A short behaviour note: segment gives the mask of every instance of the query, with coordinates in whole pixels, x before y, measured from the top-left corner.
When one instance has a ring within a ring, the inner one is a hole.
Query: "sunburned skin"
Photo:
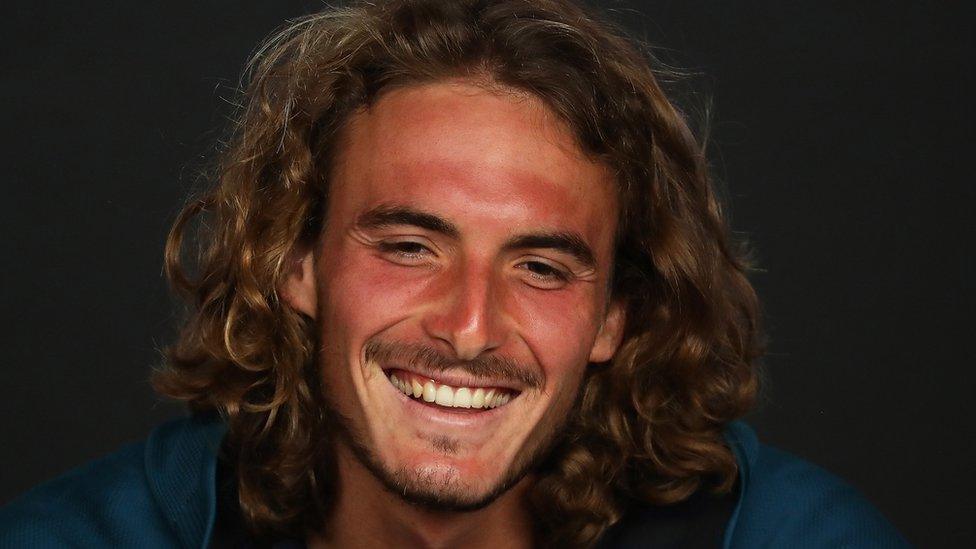
[[[454,80],[387,91],[368,111],[356,114],[349,122],[333,172],[326,226],[317,249],[308,250],[280,290],[287,303],[314,319],[321,332],[321,372],[332,415],[340,419],[345,435],[338,444],[339,494],[327,532],[308,539],[310,546],[519,547],[532,543],[523,497],[533,480],[528,468],[550,446],[569,415],[588,363],[610,360],[619,344],[623,322],[621,307],[610,302],[607,291],[617,206],[609,171],[582,155],[568,130],[535,97]]]

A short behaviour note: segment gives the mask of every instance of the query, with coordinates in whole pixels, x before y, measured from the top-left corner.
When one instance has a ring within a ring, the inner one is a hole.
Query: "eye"
[[[428,257],[433,256],[434,252],[429,247],[422,243],[412,240],[389,240],[378,242],[377,247],[383,255],[397,263],[411,265],[423,263]]]
[[[570,279],[570,274],[564,270],[548,263],[536,260],[529,260],[518,264],[516,267],[529,273],[527,282],[531,285],[543,289],[556,289],[565,285]]]

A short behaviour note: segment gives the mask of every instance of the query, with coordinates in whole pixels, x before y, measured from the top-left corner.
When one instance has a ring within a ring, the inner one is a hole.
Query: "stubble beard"
[[[437,512],[472,512],[489,506],[535,470],[545,461],[559,443],[572,414],[556,414],[563,419],[551,426],[540,441],[530,453],[517,456],[505,474],[493,487],[481,493],[472,493],[474,489],[458,475],[419,471],[404,467],[392,469],[386,466],[349,418],[342,414],[330,397],[332,393],[322,377],[323,382],[319,393],[327,429],[332,436],[333,444],[343,444],[349,449],[354,458],[376,478],[387,491],[409,504]],[[455,452],[458,445],[455,439],[448,437],[437,437],[427,441],[433,449],[448,455]],[[578,386],[572,409],[576,408],[582,390]],[[330,367],[322,360],[321,368]]]
[[[472,512],[489,506],[532,472],[543,462],[557,444],[568,418],[553,426],[530,454],[517,457],[501,480],[488,490],[480,494],[472,493],[473,488],[457,475],[419,471],[404,467],[392,469],[383,464],[374,451],[357,431],[350,420],[339,412],[327,396],[323,395],[324,405],[337,444],[344,444],[359,463],[367,469],[383,486],[387,491],[408,503],[431,511],[444,512]],[[442,440],[430,440],[431,447],[449,454],[449,446],[455,441],[446,437]]]

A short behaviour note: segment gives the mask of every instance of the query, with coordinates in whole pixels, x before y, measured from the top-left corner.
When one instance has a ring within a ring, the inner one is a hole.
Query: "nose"
[[[505,337],[505,317],[503,309],[501,290],[493,280],[493,275],[490,268],[468,265],[454,269],[452,274],[446,273],[437,296],[432,301],[422,321],[423,327],[429,337],[451,348],[458,360],[471,360],[503,345]]]

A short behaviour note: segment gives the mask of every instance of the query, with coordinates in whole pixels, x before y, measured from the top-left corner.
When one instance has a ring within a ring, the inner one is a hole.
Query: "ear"
[[[605,362],[611,360],[619,347],[623,336],[626,315],[623,302],[615,300],[610,305],[593,345],[589,358],[589,362]]]
[[[297,312],[304,314],[312,319],[316,319],[317,309],[317,297],[315,279],[315,265],[314,256],[311,250],[302,248],[291,252],[286,260],[287,264],[284,276],[279,286],[278,291],[280,298]]]

